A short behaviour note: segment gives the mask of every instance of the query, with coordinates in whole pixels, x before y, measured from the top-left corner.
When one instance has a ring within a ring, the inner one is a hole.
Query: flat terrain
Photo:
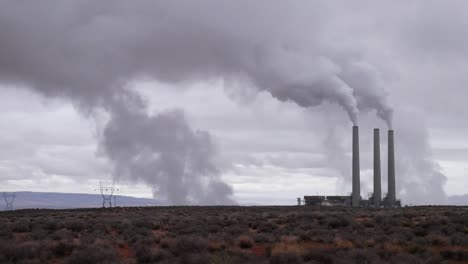
[[[159,207],[63,210],[23,210],[0,213],[0,263],[413,263],[468,263],[468,209],[460,207],[419,207],[385,210],[338,208],[302,207]]]

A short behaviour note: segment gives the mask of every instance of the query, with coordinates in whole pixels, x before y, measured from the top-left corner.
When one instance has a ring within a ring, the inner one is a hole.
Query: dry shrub
[[[31,230],[31,224],[28,220],[24,219],[21,219],[13,224],[12,231],[15,232],[19,233],[30,232]]]
[[[154,257],[153,253],[151,249],[148,245],[140,243],[139,243],[133,247],[133,250],[135,255],[138,262],[139,263],[150,263],[154,261]]]
[[[350,249],[354,247],[353,243],[351,241],[343,239],[344,238],[336,238],[335,241],[336,247],[339,249]]]
[[[458,249],[456,250],[444,250],[440,252],[440,254],[444,259],[456,261],[460,261],[464,263],[468,262],[468,252],[467,252],[463,250],[458,250]]]
[[[281,236],[280,240],[283,242],[288,243],[297,243],[299,239],[299,237],[295,236]]]
[[[414,235],[423,237],[428,235],[428,231],[427,229],[420,226],[419,226],[415,228],[413,232],[414,234]]]
[[[73,220],[67,220],[65,223],[65,228],[66,228],[74,232],[82,232],[85,227],[85,223],[84,225],[83,221],[77,220],[71,219]]]
[[[341,217],[333,216],[328,219],[327,220],[327,224],[329,228],[334,229],[343,228],[349,225],[350,225],[351,222],[349,218],[347,217]]]
[[[11,243],[3,241],[0,247],[0,261],[7,263],[11,262],[16,263],[21,261],[34,259],[39,253],[39,247],[35,244],[29,243],[18,245],[15,243]]]
[[[53,249],[51,249],[54,256],[60,257],[64,257],[70,255],[73,251],[75,247],[76,246],[72,243],[67,241],[60,241],[51,248]]]
[[[269,243],[273,241],[274,241],[274,237],[272,235],[264,233],[259,233],[261,234],[255,233],[257,234],[253,234],[253,238],[256,243]]]
[[[302,255],[305,253],[305,249],[299,244],[295,243],[289,243],[282,242],[275,244],[272,249],[271,254],[272,256],[277,255],[281,255],[287,253],[291,253],[297,255]]]
[[[95,244],[91,245],[85,245],[80,247],[73,251],[73,252],[66,260],[65,264],[74,264],[93,263],[112,264],[116,263],[120,263],[118,255],[115,249],[109,245],[103,244]]]
[[[159,245],[160,243],[161,248],[166,249],[173,248],[175,243],[175,240],[171,238],[163,238],[162,240],[161,238]]]
[[[439,235],[435,235],[431,234],[432,235],[428,235],[426,238],[432,246],[444,246],[448,245],[450,241],[449,240],[447,237],[444,237]]]
[[[253,247],[252,246],[254,245],[254,242],[252,238],[248,236],[242,235],[237,240],[237,244],[240,248],[244,249],[248,249]]]
[[[139,264],[140,263],[154,263],[161,262],[161,261],[169,259],[171,257],[170,253],[163,249],[153,249],[146,245],[143,245],[139,247],[134,249],[134,254]]]
[[[418,258],[418,257],[405,253],[400,253],[396,255],[392,255],[390,261],[391,264],[399,264],[404,263],[419,264],[426,263],[426,261],[423,261]]]
[[[273,264],[282,264],[286,263],[291,264],[302,263],[302,261],[299,255],[293,252],[284,252],[270,256],[270,263]]]
[[[373,250],[365,249],[353,249],[348,252],[350,256],[350,263],[367,264],[376,263],[379,261],[379,257],[377,255]]]
[[[74,238],[74,233],[66,229],[58,229],[60,230],[56,230],[51,236],[52,239],[55,240],[59,241],[62,240],[69,240]]]
[[[334,262],[332,257],[334,253],[332,251],[328,250],[311,250],[307,252],[306,252],[303,257],[304,261],[311,263],[331,264],[335,263]]]
[[[203,264],[210,263],[209,257],[206,254],[202,253],[201,254],[197,253],[192,253],[190,254],[186,254],[181,257],[181,259],[180,263],[183,264]]]
[[[175,255],[181,255],[193,253],[199,253],[203,252],[208,248],[208,244],[206,240],[201,237],[195,236],[182,236],[177,238],[175,242],[173,247],[171,248],[171,252]]]
[[[221,251],[225,249],[226,248],[226,244],[225,246],[224,242],[215,241],[211,241],[210,243],[209,241],[207,248],[210,252]]]
[[[61,210],[54,211],[38,210],[11,212],[0,212],[0,263],[118,263],[122,261],[130,263],[296,263],[303,261],[309,263],[431,263],[449,262],[460,263],[467,262],[468,233],[467,222],[468,211],[455,208],[410,208],[390,210],[383,209],[379,210],[340,208],[316,208],[304,207],[174,207]]]

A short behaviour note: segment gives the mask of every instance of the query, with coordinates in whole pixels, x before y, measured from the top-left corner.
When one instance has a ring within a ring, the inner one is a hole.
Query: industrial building
[[[388,208],[401,207],[401,202],[396,199],[395,161],[394,148],[394,131],[390,129],[388,132],[388,193],[382,200],[381,183],[381,170],[380,147],[380,129],[374,129],[374,146],[373,151],[374,155],[373,170],[374,170],[373,177],[374,184],[373,185],[374,191],[369,199],[362,199],[360,191],[360,162],[359,139],[359,126],[353,126],[352,135],[352,192],[350,196],[304,196],[304,204],[311,206],[339,206],[362,207],[373,207],[377,208],[384,207]],[[300,199],[298,199],[299,205],[301,204]]]

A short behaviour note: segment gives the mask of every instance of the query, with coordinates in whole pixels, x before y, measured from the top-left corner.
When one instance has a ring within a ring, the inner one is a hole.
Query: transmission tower
[[[3,196],[6,204],[5,209],[5,211],[9,211],[13,210],[13,204],[16,197],[16,194],[14,193],[9,193],[3,192]]]
[[[119,190],[114,186],[114,182],[111,186],[104,186],[101,180],[99,190],[102,196],[103,201],[102,203],[102,207],[104,208],[108,207],[111,208],[113,207],[112,200],[114,193]],[[114,196],[114,200],[115,202],[115,198]]]

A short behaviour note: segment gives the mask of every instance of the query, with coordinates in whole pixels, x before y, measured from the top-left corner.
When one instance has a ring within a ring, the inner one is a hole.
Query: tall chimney
[[[374,130],[374,191],[373,195],[374,201],[373,201],[375,208],[379,208],[381,204],[381,168],[380,147],[380,132],[378,128]]]
[[[396,198],[395,177],[395,167],[394,146],[394,131],[389,129],[388,134],[388,204],[389,207],[394,207]]]
[[[359,127],[357,126],[353,126],[353,132],[352,155],[352,206],[357,208],[360,204],[361,197],[360,194],[360,168],[359,145]]]

